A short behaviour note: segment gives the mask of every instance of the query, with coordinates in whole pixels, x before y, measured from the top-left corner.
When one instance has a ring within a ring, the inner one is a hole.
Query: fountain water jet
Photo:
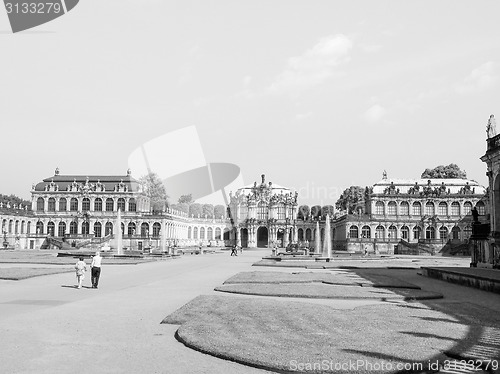
[[[323,257],[325,257],[329,259],[332,255],[331,241],[331,237],[330,218],[328,214],[326,215],[325,224],[325,231],[323,245]]]
[[[315,243],[315,254],[320,254],[321,252],[321,242],[319,226],[319,221],[317,221],[316,224]]]
[[[116,222],[117,232],[117,253],[118,255],[122,255],[123,253],[123,242],[122,244],[123,238],[121,237],[123,237],[121,225],[121,209],[118,209],[118,214]]]

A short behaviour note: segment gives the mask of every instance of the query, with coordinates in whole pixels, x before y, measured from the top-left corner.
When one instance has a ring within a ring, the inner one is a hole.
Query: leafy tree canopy
[[[190,204],[194,202],[192,196],[192,194],[188,194],[186,195],[181,195],[178,200],[178,203],[181,204],[185,203],[186,204]]]
[[[364,206],[364,199],[365,189],[360,186],[351,186],[345,190],[340,196],[336,203],[335,202],[335,207],[340,211],[346,211],[350,214],[353,214],[357,206]]]
[[[203,204],[202,207],[202,217],[213,218],[214,214],[214,206],[211,204]]]
[[[189,215],[197,218],[198,217],[202,217],[202,205],[198,203],[194,203],[190,205],[189,206]]]
[[[25,200],[13,194],[9,195],[0,194],[0,200],[4,205],[5,206],[8,202],[13,209],[14,203],[18,208],[20,203],[24,206],[22,207],[27,206],[28,209],[31,210],[31,202],[27,200]]]
[[[299,219],[303,219],[303,220],[308,218],[310,214],[310,207],[307,205],[303,205],[298,207],[297,218]]]
[[[226,207],[225,207],[222,205],[216,205],[214,208],[214,217],[217,219],[221,219],[225,216],[226,212]]]
[[[159,176],[155,173],[150,173],[144,176],[139,179],[139,181],[144,187],[145,193],[150,199],[151,204],[151,208],[154,212],[163,211],[165,207],[169,205],[168,202],[168,196],[164,185],[162,181]]]
[[[467,177],[465,171],[460,169],[456,164],[451,163],[450,165],[445,166],[441,165],[436,167],[433,169],[427,169],[422,173],[421,178],[424,179],[428,178],[432,179],[437,178],[451,178],[466,179]]]
[[[334,214],[335,210],[333,206],[331,205],[327,205],[322,207],[321,213],[323,217],[326,217],[327,213],[330,217],[331,218]]]

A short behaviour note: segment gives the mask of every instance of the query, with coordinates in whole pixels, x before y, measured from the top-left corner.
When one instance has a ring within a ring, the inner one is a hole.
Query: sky
[[[75,8],[59,19],[13,35],[6,13],[0,7],[0,193],[30,198],[31,185],[53,175],[57,166],[64,175],[126,175],[129,156],[141,145],[176,130],[191,126],[196,128],[206,162],[223,162],[238,165],[245,185],[258,181],[263,173],[269,181],[298,191],[301,204],[334,205],[340,193],[351,185],[368,186],[380,181],[385,169],[389,178],[406,179],[419,178],[424,169],[456,162],[470,178],[487,186],[486,165],[478,159],[486,152],[486,124],[491,113],[500,118],[500,1],[395,1],[217,0],[212,1],[122,0],[81,0]],[[164,161],[173,164],[199,151],[197,142],[186,142],[183,153]]]

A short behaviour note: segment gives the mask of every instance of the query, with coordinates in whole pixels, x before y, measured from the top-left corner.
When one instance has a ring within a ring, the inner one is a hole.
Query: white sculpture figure
[[[496,123],[493,113],[489,118],[486,130],[487,134],[487,138],[491,138],[497,135],[496,130]]]

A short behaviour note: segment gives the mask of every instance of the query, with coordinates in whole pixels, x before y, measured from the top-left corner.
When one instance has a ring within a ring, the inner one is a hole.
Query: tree
[[[446,166],[441,165],[436,167],[433,169],[425,169],[421,176],[422,179],[439,179],[443,178],[460,179],[467,179],[466,171],[460,169],[458,165],[452,163]]]
[[[308,205],[301,205],[303,206],[299,206],[297,214],[297,219],[300,219],[305,220],[309,217],[310,213],[310,209]]]
[[[333,217],[335,210],[333,206],[331,205],[327,205],[322,207],[321,214],[324,217],[326,217],[327,214],[331,217],[329,218]]]
[[[347,211],[348,214],[353,214],[357,206],[364,205],[364,199],[365,189],[359,186],[351,186],[345,190],[340,196],[336,203],[335,202],[335,207],[340,211]]]
[[[310,213],[312,217],[317,218],[321,217],[321,206],[317,205],[313,206],[312,205]]]
[[[202,208],[201,204],[197,203],[194,203],[189,206],[189,216],[197,217],[201,217],[202,215]]]
[[[18,208],[21,203],[24,206],[22,207],[26,206],[28,210],[31,210],[31,202],[27,200],[25,200],[17,196],[12,194],[10,195],[6,195],[0,194],[0,200],[4,205],[5,206],[8,202],[10,205],[12,209],[15,204]]]
[[[180,203],[178,204],[172,204],[170,207],[175,210],[186,213],[187,215],[189,212],[189,205],[185,203]]]
[[[192,194],[188,194],[186,195],[181,195],[178,200],[178,203],[181,204],[189,204],[193,203],[193,201]]]
[[[217,219],[221,219],[225,216],[226,212],[226,208],[222,205],[216,205],[214,208],[214,217]]]
[[[145,193],[149,197],[152,211],[155,212],[159,212],[163,211],[165,207],[169,205],[168,202],[168,196],[164,185],[162,181],[159,176],[155,173],[149,173],[138,180],[143,185]]]
[[[214,214],[214,206],[211,204],[203,204],[202,207],[202,217],[213,218]]]

